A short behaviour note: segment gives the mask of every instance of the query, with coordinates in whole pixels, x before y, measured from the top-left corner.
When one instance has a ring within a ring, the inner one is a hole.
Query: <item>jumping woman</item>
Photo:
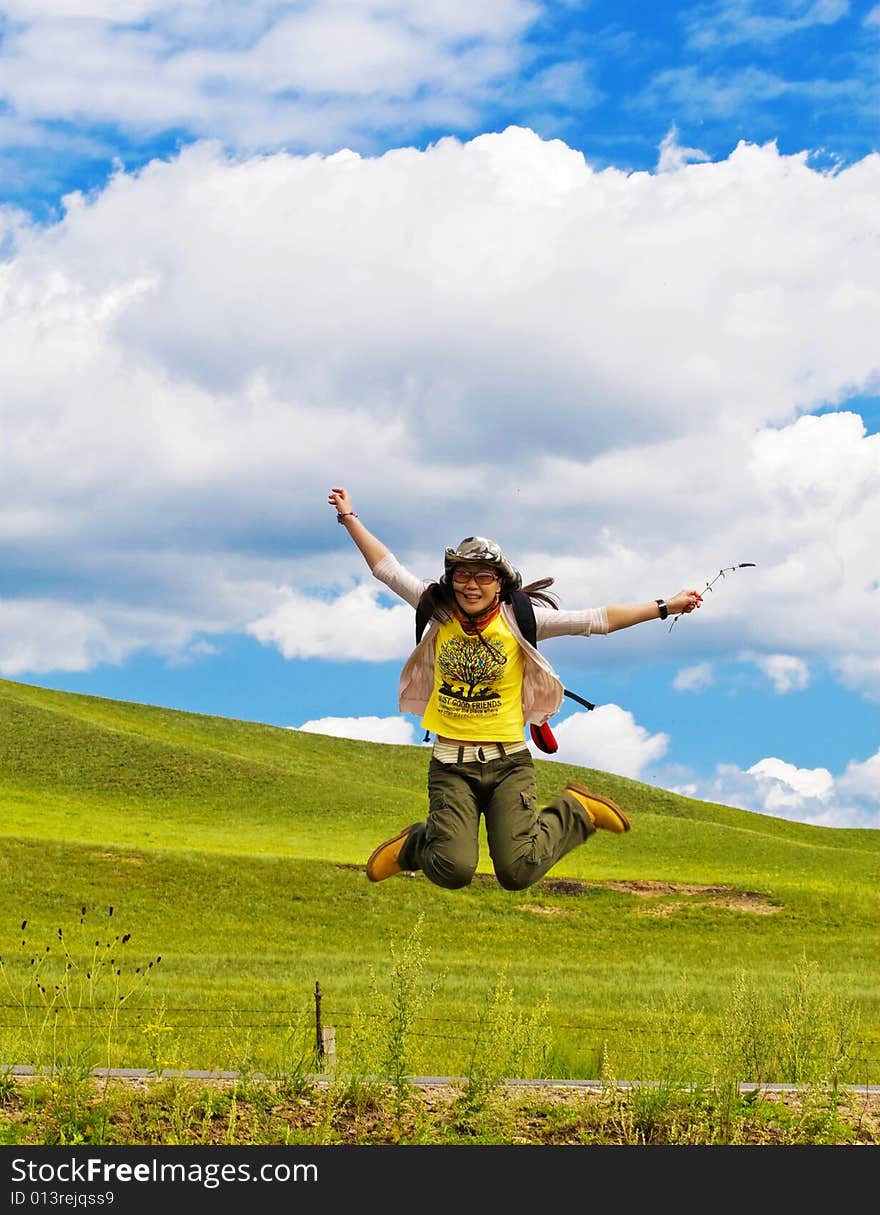
[[[564,855],[587,840],[597,829],[619,834],[630,831],[630,819],[615,802],[572,780],[548,806],[537,809],[534,763],[524,736],[527,725],[545,723],[561,706],[564,686],[544,656],[523,636],[510,601],[511,592],[522,589],[533,603],[538,638],[609,633],[640,623],[694,611],[702,602],[697,590],[685,589],[664,600],[561,612],[547,590],[553,581],[550,577],[523,587],[521,576],[495,542],[475,535],[446,550],[440,581],[423,580],[410,573],[358,518],[347,490],[337,486],[327,499],[363,556],[373,576],[416,610],[428,625],[402,670],[399,685],[399,711],[419,716],[424,729],[435,737],[428,772],[428,820],[410,825],[377,847],[365,865],[368,880],[378,882],[402,872],[422,871],[431,882],[451,890],[469,885],[477,868],[479,819],[484,815],[489,849],[497,881],[507,890],[521,890],[534,884]]]

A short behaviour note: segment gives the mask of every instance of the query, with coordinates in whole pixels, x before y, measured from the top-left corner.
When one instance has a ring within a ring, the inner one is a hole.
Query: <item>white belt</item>
[[[435,740],[432,752],[433,757],[444,764],[477,762],[484,763],[529,749],[525,741],[506,743],[459,744]]]

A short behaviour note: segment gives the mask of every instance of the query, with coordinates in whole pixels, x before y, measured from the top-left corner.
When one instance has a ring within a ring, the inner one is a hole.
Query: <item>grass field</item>
[[[361,869],[374,844],[425,813],[427,749],[346,741],[249,723],[50,691],[0,680],[0,1018],[0,1063],[39,1063],[77,1057],[94,1065],[279,1070],[295,1065],[314,1033],[316,983],[320,984],[323,1024],[335,1027],[340,1066],[376,1024],[414,1075],[459,1075],[471,1065],[485,1033],[529,1031],[531,1074],[562,1078],[657,1076],[658,1069],[709,1070],[715,1049],[755,1045],[751,1080],[785,1080],[821,1063],[852,1084],[880,1083],[880,1008],[877,977],[880,832],[813,827],[692,800],[604,773],[536,760],[540,795],[549,799],[572,776],[615,798],[631,816],[634,830],[624,838],[597,834],[530,890],[512,894],[497,886],[484,851],[479,878],[465,891],[443,892],[418,875],[370,885]]]

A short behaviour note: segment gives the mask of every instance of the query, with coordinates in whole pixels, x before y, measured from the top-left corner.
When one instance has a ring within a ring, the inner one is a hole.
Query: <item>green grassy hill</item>
[[[821,828],[683,798],[618,776],[536,760],[540,796],[549,799],[572,776],[615,798],[633,818],[627,837],[595,836],[529,891],[512,894],[497,887],[484,852],[480,879],[465,891],[440,891],[420,876],[371,885],[361,867],[377,842],[425,813],[427,749],[341,740],[262,725],[58,692],[0,680],[0,946],[15,999],[34,951],[55,955],[59,927],[85,951],[94,933],[129,932],[129,965],[162,955],[140,1004],[162,1000],[193,1066],[228,1066],[221,1054],[241,1045],[245,1020],[259,1033],[277,1013],[306,1009],[317,980],[325,993],[324,1021],[344,1027],[370,998],[370,969],[387,974],[396,945],[418,930],[427,974],[438,982],[430,1017],[445,1033],[425,1031],[424,1071],[449,1072],[502,966],[523,1008],[547,999],[558,1047],[570,1067],[585,1066],[610,1039],[633,1067],[656,1028],[658,1006],[677,992],[697,1017],[720,1020],[739,974],[779,992],[803,959],[815,966],[830,990],[857,1004],[867,1045],[865,1067],[880,1075],[877,944],[880,832]]]

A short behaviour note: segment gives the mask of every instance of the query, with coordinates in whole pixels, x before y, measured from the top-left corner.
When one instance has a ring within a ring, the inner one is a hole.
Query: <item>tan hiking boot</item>
[[[412,824],[393,838],[381,844],[376,848],[367,861],[365,869],[367,878],[373,882],[379,882],[404,871],[397,860],[409,834],[417,824]]]
[[[626,833],[632,828],[626,813],[612,800],[591,791],[577,782],[569,782],[566,786],[564,792],[572,794],[585,810],[594,826],[598,829],[606,830],[615,833]]]

